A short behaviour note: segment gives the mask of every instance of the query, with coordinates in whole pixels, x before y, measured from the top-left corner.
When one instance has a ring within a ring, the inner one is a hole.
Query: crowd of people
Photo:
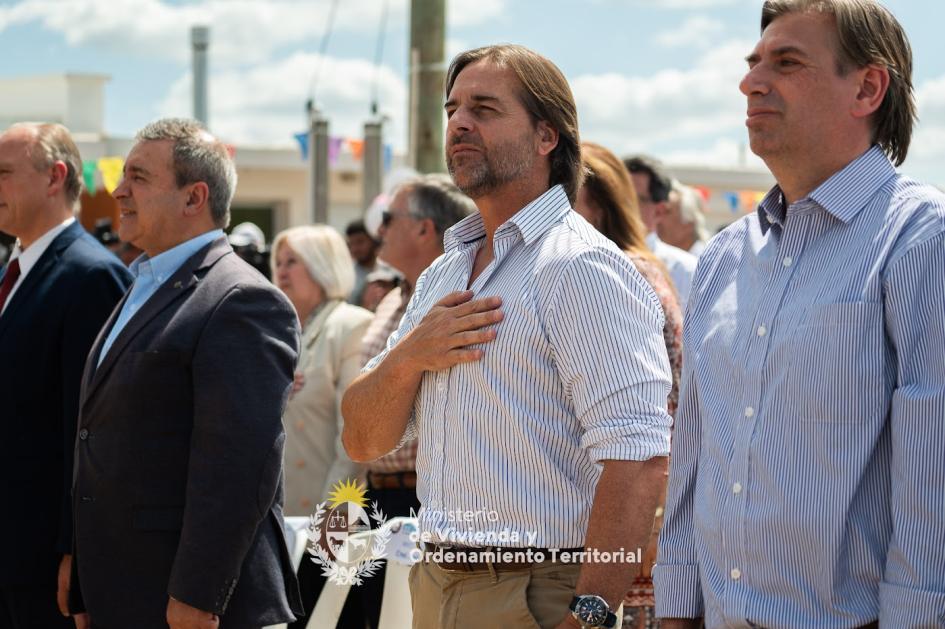
[[[0,135],[0,230],[18,238],[0,277],[0,374],[5,428],[0,486],[12,510],[0,523],[0,627],[195,628],[253,629],[279,623],[305,628],[327,577],[310,556],[293,566],[284,536],[284,516],[309,516],[341,481],[363,482],[367,499],[390,517],[418,515],[418,552],[409,581],[414,628],[569,627],[945,627],[945,463],[945,194],[895,171],[906,157],[916,116],[908,39],[893,16],[874,0],[766,0],[760,34],[739,87],[746,98],[749,140],[778,182],[756,209],[710,239],[699,192],[669,177],[658,160],[641,154],[621,159],[603,145],[580,139],[577,108],[564,74],[549,59],[518,45],[495,45],[462,52],[449,65],[445,89],[447,175],[427,174],[404,182],[393,192],[376,236],[359,220],[341,233],[325,225],[292,226],[267,243],[259,228],[245,223],[226,234],[237,171],[226,146],[192,120],[160,119],[138,132],[114,195],[122,215],[117,234],[104,224],[93,238],[73,216],[82,187],[81,158],[61,124],[15,124]],[[383,570],[350,591],[338,627],[378,628],[383,600]]]

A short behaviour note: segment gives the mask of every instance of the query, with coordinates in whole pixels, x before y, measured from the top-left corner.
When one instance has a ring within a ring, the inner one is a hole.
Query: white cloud
[[[634,4],[640,5],[644,5],[648,7],[668,9],[699,9],[723,6],[728,6],[749,1],[747,0],[635,0]]]
[[[258,65],[247,71],[232,69],[210,76],[210,126],[215,133],[229,142],[253,145],[288,145],[293,143],[293,134],[304,130],[307,126],[304,109],[309,87],[308,81],[299,78],[310,76],[319,59],[317,54],[298,53],[280,61]],[[362,137],[362,124],[369,118],[371,87],[376,77],[373,63],[363,60],[326,57],[323,61],[317,95],[319,103],[330,119],[330,133],[335,136]],[[402,150],[404,146],[407,92],[403,80],[388,68],[382,67],[378,76],[378,90],[381,112],[390,116],[392,121],[385,127],[385,141]],[[155,116],[188,116],[191,111],[191,76],[189,71],[174,82],[168,95],[158,106]]]
[[[112,0],[106,3],[99,0],[25,0],[12,6],[0,8],[0,31],[18,25],[37,22],[47,29],[61,34],[71,46],[86,45],[122,54],[166,58],[185,63],[190,57],[189,31],[192,25],[203,24],[211,26],[211,46],[213,63],[225,67],[254,63],[270,59],[278,50],[319,41],[329,20],[331,2],[306,0],[258,0],[237,2],[214,0],[184,4],[170,4],[161,0]],[[376,0],[346,0],[337,5],[334,30],[374,34],[379,24],[382,4]],[[472,26],[500,17],[505,9],[505,0],[451,0],[446,10],[449,26]],[[409,10],[407,0],[390,0],[387,29],[405,29]]]
[[[934,118],[945,124],[945,75],[937,78],[928,80],[916,88],[916,97],[918,108],[920,118],[924,120],[928,117]]]
[[[743,55],[751,46],[749,42],[731,41],[714,48],[700,59],[693,68],[686,70],[663,70],[651,76],[628,76],[619,74],[585,75],[572,80],[572,85],[578,105],[582,138],[600,142],[618,153],[681,145],[699,146],[722,137],[740,137],[744,132],[744,98],[737,88],[744,71]]]
[[[725,26],[722,21],[704,16],[692,16],[675,28],[658,33],[655,37],[656,44],[666,47],[681,47],[690,46],[702,48],[707,48],[712,44],[716,37],[724,32]]]
[[[903,171],[919,179],[945,187],[945,75],[926,81],[917,87],[916,94],[919,118],[919,122],[914,130],[909,157],[902,167]]]
[[[447,40],[445,46],[445,57],[447,62],[460,53],[469,49],[472,47],[467,40],[463,39],[449,37]]]
[[[732,167],[736,166],[756,170],[765,170],[767,167],[761,159],[751,152],[746,140],[740,142],[729,138],[719,138],[709,145],[704,147],[691,147],[663,152],[660,156],[667,164],[682,165],[691,165],[715,167]]]
[[[448,26],[457,27],[468,27],[487,23],[501,17],[506,11],[506,0],[447,0],[447,16]]]

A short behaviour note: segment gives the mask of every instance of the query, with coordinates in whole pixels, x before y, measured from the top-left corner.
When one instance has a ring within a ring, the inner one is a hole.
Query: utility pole
[[[328,122],[314,105],[313,101],[309,100],[306,105],[309,123],[308,146],[308,156],[310,168],[310,174],[309,183],[312,202],[310,216],[313,223],[328,224],[329,188],[328,147],[329,147]]]
[[[193,91],[193,112],[194,118],[203,124],[204,128],[208,128],[207,72],[208,60],[208,50],[210,38],[208,26],[195,26],[191,28]]]
[[[445,172],[443,140],[444,117],[445,47],[446,13],[445,0],[411,0],[410,51],[409,63],[410,71],[409,133],[411,161],[415,169],[422,173]]]
[[[362,194],[363,198],[362,209],[367,210],[374,198],[382,192],[383,162],[383,119],[378,117],[364,123],[364,145],[362,157]]]

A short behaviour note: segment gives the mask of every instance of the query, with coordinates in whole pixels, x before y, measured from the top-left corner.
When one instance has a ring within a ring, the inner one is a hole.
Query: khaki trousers
[[[553,628],[569,614],[568,606],[574,595],[581,564],[565,564],[548,561],[520,570],[489,572],[446,572],[434,563],[421,561],[412,566],[409,577],[413,615],[413,629],[542,629]]]

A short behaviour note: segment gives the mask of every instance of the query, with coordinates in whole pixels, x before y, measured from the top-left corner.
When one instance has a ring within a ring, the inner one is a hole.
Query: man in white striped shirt
[[[767,0],[762,9],[762,38],[747,59],[749,69],[740,86],[747,99],[747,124],[752,150],[764,159],[778,182],[753,214],[734,223],[708,243],[697,268],[686,322],[684,366],[668,500],[654,577],[657,613],[666,629],[705,626],[845,629],[857,627],[926,628],[945,626],[945,456],[945,194],[899,174],[893,168],[906,158],[915,116],[909,43],[898,21],[874,0]]]
[[[444,254],[421,276],[399,329],[346,393],[343,405],[345,446],[354,460],[371,460],[419,434],[417,468],[422,538],[431,554],[412,568],[411,579],[415,628],[516,627],[610,627],[637,568],[634,562],[651,529],[668,452],[670,420],[665,409],[671,376],[662,335],[663,315],[656,296],[624,255],[570,208],[582,177],[576,111],[568,83],[552,62],[520,46],[494,46],[465,52],[452,61],[447,80],[447,163],[457,185],[476,202],[479,211],[446,232]],[[558,550],[582,552],[591,549],[582,564]],[[496,556],[496,549],[521,552]]]

